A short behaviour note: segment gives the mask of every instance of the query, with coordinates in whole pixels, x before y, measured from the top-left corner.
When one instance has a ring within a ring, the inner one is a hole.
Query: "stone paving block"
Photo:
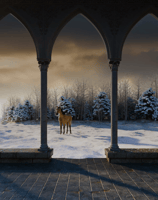
[[[103,189],[102,185],[100,184],[101,185],[93,184],[92,185],[92,191],[102,191]]]
[[[119,200],[117,199],[121,200],[120,199],[119,195],[118,195],[116,190],[114,189],[112,189],[106,192],[106,194],[107,198],[110,199],[116,199]]]
[[[106,197],[104,191],[92,191],[92,195],[93,199],[98,199],[96,198],[101,199],[106,199]]]
[[[91,190],[90,184],[89,186],[85,185],[80,185],[80,190],[83,192],[87,191],[88,192],[92,191]]]
[[[55,188],[55,194],[62,191],[64,193],[66,193],[67,189],[67,185],[63,186],[56,185],[58,186]]]
[[[93,200],[107,200],[107,198],[105,197],[93,197]]]
[[[129,190],[125,187],[121,187],[119,188],[115,185],[118,193],[122,200],[130,199],[134,199],[133,198]]]
[[[80,192],[80,200],[92,200],[92,193],[88,191],[82,191],[84,192]]]
[[[77,194],[80,190],[80,189],[79,185],[75,185],[75,186],[68,187],[70,186],[68,186],[67,192],[77,192]]]
[[[53,200],[65,200],[66,194],[67,193],[64,194],[60,192],[55,194],[54,193]]]
[[[79,192],[77,191],[73,191],[71,192],[67,192],[66,199],[67,200],[73,200],[71,199],[75,200],[79,200]]]

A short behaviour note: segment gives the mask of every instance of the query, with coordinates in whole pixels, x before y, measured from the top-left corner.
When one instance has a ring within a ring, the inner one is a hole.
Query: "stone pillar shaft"
[[[41,102],[40,117],[41,133],[41,144],[40,149],[41,151],[45,151],[49,150],[49,148],[47,144],[47,71],[49,64],[49,62],[47,61],[39,61],[39,66],[41,73]]]
[[[118,107],[117,96],[118,98],[117,90],[117,86],[118,82],[117,84],[118,71],[119,61],[110,61],[109,64],[110,68],[112,72],[112,86],[111,103],[111,146],[108,148],[112,151],[119,151],[118,142],[117,126],[118,120]]]

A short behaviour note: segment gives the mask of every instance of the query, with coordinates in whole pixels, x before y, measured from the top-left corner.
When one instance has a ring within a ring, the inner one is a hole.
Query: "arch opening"
[[[4,118],[4,124],[0,124],[3,130],[3,134],[1,138],[1,148],[22,148],[33,147],[34,144],[30,142],[32,137],[29,132],[29,126],[22,126],[28,124],[29,119],[33,121],[33,113],[28,113],[24,107],[25,101],[29,100],[31,105],[34,105],[33,97],[35,94],[31,95],[34,86],[38,86],[40,82],[40,77],[39,70],[37,65],[36,56],[36,50],[32,38],[22,23],[18,23],[20,22],[11,14],[9,14],[0,21],[0,59],[0,95],[1,115],[0,117],[2,121],[2,114]],[[5,125],[9,119],[9,122],[13,120],[21,121],[22,118],[22,123],[14,125],[14,123],[8,123],[6,127]],[[39,137],[39,134],[38,133],[33,140],[37,140],[35,145],[38,149],[39,144],[38,139],[34,139]],[[27,140],[31,143],[28,146],[27,142],[23,143],[19,141],[27,141]],[[30,111],[33,111],[30,106]],[[19,103],[21,104],[19,107]]]
[[[157,18],[150,14],[147,14],[135,25],[128,35],[125,42],[123,50],[123,59],[119,71],[118,98],[119,96],[118,103],[119,101],[118,108],[121,114],[121,109],[124,110],[124,115],[122,115],[122,120],[126,119],[125,118],[125,110],[127,110],[128,120],[130,120],[130,115],[140,122],[139,120],[143,120],[141,116],[137,112],[135,113],[133,112],[138,104],[138,100],[143,94],[146,91],[150,88],[156,92],[154,96],[158,99],[158,90],[156,93],[157,87],[157,74],[158,70],[157,66],[158,40],[158,22]],[[144,116],[146,120],[153,121],[152,115],[151,114]],[[144,143],[144,147],[147,146],[156,147],[156,144],[151,144]],[[148,135],[140,133],[144,138]],[[123,99],[127,103],[125,104],[123,103]],[[132,110],[131,109],[130,105],[134,105],[133,106]],[[126,91],[126,100],[125,97],[125,89]],[[120,115],[119,117],[120,121],[121,119]],[[121,101],[122,103],[122,109],[121,106]],[[132,111],[133,114],[130,114]]]

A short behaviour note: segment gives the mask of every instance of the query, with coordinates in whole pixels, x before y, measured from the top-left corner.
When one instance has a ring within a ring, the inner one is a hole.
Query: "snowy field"
[[[109,122],[90,122],[76,121],[72,121],[72,134],[60,135],[60,129],[58,121],[48,121],[48,146],[54,149],[54,153],[53,157],[56,158],[105,158],[104,149],[110,146],[110,142],[111,134],[110,126],[111,126]],[[118,143],[120,148],[158,148],[158,122],[136,122],[132,121],[125,124],[125,121],[118,121]],[[0,124],[0,148],[40,148],[40,122],[23,122],[21,123],[14,123]]]

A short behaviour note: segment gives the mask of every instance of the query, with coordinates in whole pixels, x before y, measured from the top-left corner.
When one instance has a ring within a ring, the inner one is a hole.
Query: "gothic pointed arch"
[[[121,38],[120,42],[121,40],[120,53],[122,53],[123,47],[126,39],[128,35],[135,25],[142,19],[147,15],[150,14],[155,18],[158,19],[158,9],[157,9],[152,6],[149,7],[145,9],[140,12],[140,10],[131,17],[129,21],[128,19],[128,24],[127,24],[125,29],[123,33],[122,34],[122,40]]]
[[[82,8],[78,8],[76,9],[70,13],[69,12],[65,18],[64,16],[61,22],[60,20],[60,23],[53,34],[52,33],[51,40],[52,42],[50,43],[49,50],[51,47],[51,52],[56,39],[60,32],[67,23],[73,19],[76,15],[80,14],[82,15],[93,25],[100,35],[104,43],[105,47],[106,48],[108,57],[109,57],[110,53],[110,46],[108,42],[108,40],[105,34],[105,31],[102,30],[101,25],[95,18],[96,17],[92,16]]]
[[[4,15],[1,16],[0,20],[1,20],[9,14],[13,15],[27,30],[31,36],[31,37],[33,40],[36,50],[37,50],[36,43],[37,43],[36,41],[36,37],[31,27],[31,26],[27,20],[28,19],[25,19],[22,15],[15,11],[16,10],[11,7],[8,7],[7,10]]]

